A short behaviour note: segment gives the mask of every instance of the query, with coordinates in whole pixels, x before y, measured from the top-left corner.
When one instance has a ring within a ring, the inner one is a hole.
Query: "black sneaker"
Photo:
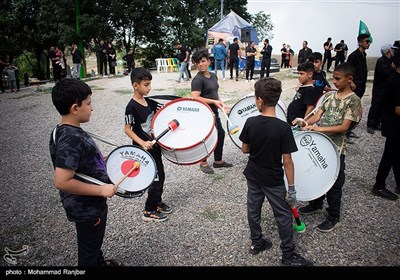
[[[370,134],[374,134],[375,131],[373,127],[367,127],[367,132]]]
[[[167,220],[168,218],[166,214],[156,211],[148,211],[144,210],[143,213],[142,220],[148,222],[161,222]]]
[[[263,238],[262,241],[263,243],[261,247],[257,247],[253,245],[250,246],[249,253],[252,255],[256,255],[263,251],[270,249],[272,246],[272,242],[270,240],[266,239]]]
[[[322,213],[324,213],[324,210],[320,208],[315,208],[308,204],[307,206],[301,207],[298,210],[300,214],[307,215]]]
[[[381,189],[378,189],[373,187],[371,192],[372,192],[373,195],[382,197],[383,198],[390,200],[394,200],[393,201],[398,199],[398,196],[385,188]]]
[[[298,254],[296,253],[292,253],[292,254],[289,258],[285,257],[282,258],[282,266],[314,266],[313,262],[304,258]]]
[[[332,216],[328,215],[325,221],[321,223],[321,224],[317,226],[317,230],[321,231],[322,232],[330,232],[335,228],[339,226],[340,224],[339,218],[335,217],[330,217]]]
[[[218,163],[214,162],[213,165],[214,168],[229,168],[233,166],[232,164],[228,163],[225,161],[221,163]]]
[[[170,214],[172,212],[172,208],[163,202],[160,202],[157,207],[157,211],[161,213]]]
[[[214,174],[214,170],[208,165],[204,165],[200,163],[200,170],[205,173],[208,174]]]

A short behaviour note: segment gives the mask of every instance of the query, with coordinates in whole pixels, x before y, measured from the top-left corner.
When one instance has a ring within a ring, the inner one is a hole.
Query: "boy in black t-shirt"
[[[242,153],[249,153],[249,160],[243,173],[247,180],[248,191],[247,196],[247,214],[252,244],[249,252],[253,255],[272,247],[272,242],[268,239],[263,237],[261,226],[261,215],[262,205],[266,196],[271,206],[278,229],[281,242],[280,247],[282,251],[282,265],[297,266],[309,266],[314,264],[310,261],[305,259],[295,252],[295,245],[293,239],[293,220],[290,205],[296,204],[296,192],[294,184],[294,165],[291,155],[297,148],[290,125],[276,117],[275,108],[282,91],[282,83],[274,78],[266,77],[256,82],[255,87],[256,105],[261,114],[247,119],[239,138],[242,142]],[[284,179],[284,170],[288,184],[288,190],[286,191]]]
[[[313,52],[308,59],[308,60],[314,64],[314,72],[312,78],[314,87],[316,88],[318,92],[318,96],[321,97],[324,93],[332,90],[331,86],[327,80],[325,71],[321,70],[322,64],[322,54],[318,52]]]
[[[62,203],[67,215],[68,219],[76,225],[78,249],[78,266],[122,266],[120,262],[110,259],[105,261],[101,248],[104,238],[108,212],[107,197],[112,197],[117,191],[117,187],[111,183],[106,171],[104,158],[92,138],[80,127],[80,123],[85,123],[89,121],[93,109],[91,103],[91,88],[83,82],[75,79],[64,79],[57,82],[52,90],[52,100],[55,107],[62,117],[60,123],[52,133],[49,145],[52,162],[55,169],[55,186],[59,191]],[[102,185],[89,184],[75,174],[84,174],[106,183]]]
[[[313,81],[312,77],[314,72],[314,65],[311,61],[306,61],[297,66],[297,68],[299,77],[298,78],[301,85],[298,89],[291,103],[289,104],[287,112],[287,121],[291,124],[294,119],[298,117],[303,118],[309,114],[315,107],[317,101],[319,97],[317,91],[313,85]]]
[[[140,67],[132,69],[131,74],[131,81],[133,89],[133,96],[126,107],[125,114],[125,132],[132,140],[132,144],[139,146],[150,153],[155,161],[157,169],[157,177],[148,189],[148,195],[142,217],[143,221],[163,221],[167,220],[167,214],[172,213],[172,208],[162,201],[162,197],[165,175],[162,159],[161,149],[159,145],[152,142],[151,129],[150,125],[156,112],[163,105],[151,99],[144,97],[150,93],[152,76],[150,72],[144,68]]]

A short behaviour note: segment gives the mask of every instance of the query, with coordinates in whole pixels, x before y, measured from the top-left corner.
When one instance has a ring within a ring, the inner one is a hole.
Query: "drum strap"
[[[87,175],[75,172],[75,175],[80,178],[88,181],[97,185],[104,185],[107,184],[97,179]],[[55,146],[56,144],[56,134],[57,126],[56,126],[53,131],[52,134],[53,139]],[[125,190],[122,189],[118,187],[118,191],[123,194],[125,194]],[[90,135],[89,132],[88,134]]]

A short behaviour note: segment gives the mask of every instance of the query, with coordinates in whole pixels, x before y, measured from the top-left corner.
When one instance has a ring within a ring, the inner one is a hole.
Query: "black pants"
[[[270,71],[271,59],[269,58],[265,58],[267,59],[262,59],[261,64],[260,76],[261,78],[264,77],[264,72],[267,78],[268,76],[269,78]]]
[[[381,124],[381,116],[382,108],[381,110],[382,102],[382,94],[379,92],[372,93],[371,105],[368,114],[367,123],[367,127],[371,127],[375,129]]]
[[[77,239],[78,245],[78,266],[100,266],[104,263],[104,259],[103,254],[101,249],[103,242],[105,231],[107,219],[107,209],[103,215],[96,220],[92,221],[84,222],[76,222]]]
[[[251,181],[247,180],[248,191],[247,196],[247,215],[250,231],[250,238],[253,246],[261,246],[262,244],[261,212],[263,203],[266,197],[272,209],[275,219],[281,241],[280,247],[284,257],[290,257],[295,249],[293,238],[293,219],[290,207],[285,199],[286,193],[286,189],[284,185],[270,187],[258,185]]]
[[[386,140],[383,154],[379,165],[375,183],[374,188],[381,189],[385,188],[387,178],[392,167],[395,179],[396,186],[400,186],[400,152],[399,139],[387,137]]]
[[[236,71],[236,77],[237,79],[239,75],[238,58],[234,57],[230,57],[230,62],[229,60],[230,68],[230,78],[233,78],[233,70],[235,67]]]
[[[155,179],[147,191],[148,195],[145,204],[145,211],[156,211],[158,203],[162,201],[162,196],[165,179],[165,173],[163,164],[162,159],[161,149],[158,144],[153,146],[153,148],[147,151],[152,155],[155,162],[157,170],[157,175]]]
[[[332,62],[331,55],[330,51],[329,53],[324,53],[324,55],[322,67],[321,69],[323,70],[324,68],[325,63],[327,62],[327,72],[331,70],[328,69],[330,69]]]
[[[246,80],[249,80],[249,73],[250,75],[250,80],[253,79],[254,69],[255,65],[255,61],[253,60],[247,60],[246,63]]]
[[[107,60],[100,60],[100,75],[103,75],[103,72],[105,75],[109,75],[107,73]],[[104,73],[103,71],[104,68]]]
[[[225,131],[222,126],[221,120],[218,114],[216,114],[216,120],[215,125],[217,130],[217,134],[218,140],[217,138],[217,143],[216,147],[214,151],[214,161],[221,161],[222,159],[223,154],[223,150],[225,135]],[[202,161],[205,163],[206,161],[207,160]]]
[[[365,83],[363,84],[358,83],[357,85],[356,83],[356,89],[355,87],[354,92],[360,99],[362,98],[364,94],[366,89],[366,85]]]
[[[324,195],[314,200],[310,201],[310,205],[315,209],[322,209],[325,196],[327,199],[328,207],[326,210],[331,217],[340,218],[341,199],[342,195],[342,189],[345,182],[345,156],[340,154],[340,167],[338,176],[335,182],[329,191]]]
[[[110,74],[115,75],[115,66],[113,66],[113,63],[117,63],[115,61],[111,61],[107,64],[109,64],[109,70]]]

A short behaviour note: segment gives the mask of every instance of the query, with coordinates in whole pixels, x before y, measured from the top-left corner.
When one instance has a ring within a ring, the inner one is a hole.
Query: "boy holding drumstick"
[[[303,130],[321,132],[327,135],[335,144],[340,155],[340,168],[338,176],[332,188],[324,195],[314,200],[310,201],[307,206],[299,208],[299,212],[305,215],[322,212],[323,203],[325,196],[327,199],[328,207],[326,220],[319,225],[317,229],[322,232],[330,232],[336,227],[340,225],[340,212],[342,192],[342,188],[345,182],[345,165],[346,143],[347,138],[345,134],[350,128],[353,122],[360,122],[361,99],[354,93],[351,87],[354,73],[354,67],[348,63],[344,63],[337,66],[333,73],[333,82],[338,91],[327,96],[324,102],[315,114],[308,119],[296,118],[292,124],[297,124],[303,127]],[[313,125],[320,121],[320,126]]]

